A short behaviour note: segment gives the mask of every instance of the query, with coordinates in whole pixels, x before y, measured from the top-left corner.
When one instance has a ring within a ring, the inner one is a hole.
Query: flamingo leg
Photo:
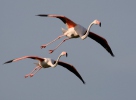
[[[39,69],[39,66],[36,66],[29,74],[25,75],[25,79],[26,78],[32,74],[32,73],[38,69]]]
[[[65,38],[57,47],[52,50],[49,50],[50,53],[54,52],[61,44],[67,40],[71,39],[69,38]]]
[[[30,77],[32,77],[43,67],[39,66],[39,68],[37,70],[30,74]]]
[[[41,46],[41,49],[44,48],[50,44],[54,42],[64,36],[66,35],[61,35],[57,37],[57,38],[50,42]]]

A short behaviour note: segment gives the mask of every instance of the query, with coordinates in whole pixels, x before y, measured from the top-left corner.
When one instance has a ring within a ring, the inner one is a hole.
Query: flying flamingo
[[[36,74],[41,68],[47,68],[51,67],[55,68],[57,65],[61,65],[63,67],[67,69],[73,73],[85,84],[85,83],[81,76],[78,72],[74,66],[64,62],[60,61],[59,60],[61,56],[66,56],[67,58],[67,52],[62,52],[58,57],[56,61],[52,59],[48,58],[43,58],[35,56],[25,56],[11,60],[8,61],[3,64],[5,64],[17,61],[28,58],[35,59],[33,60],[38,60],[39,62],[34,64],[38,65],[33,69],[35,70],[31,70],[33,71],[28,74],[26,75],[25,76],[26,79],[28,76],[33,77],[35,73]]]
[[[101,22],[97,20],[95,20],[89,25],[88,29],[87,29],[82,26],[78,24],[77,24],[68,18],[62,15],[58,15],[46,14],[40,14],[36,16],[47,17],[51,17],[58,18],[62,21],[67,25],[67,29],[66,30],[62,28],[62,30],[63,34],[57,37],[57,38],[50,42],[46,44],[41,46],[41,48],[44,48],[48,45],[54,42],[64,36],[68,37],[64,39],[57,47],[52,50],[49,50],[50,54],[51,53],[58,48],[61,44],[67,40],[71,39],[72,38],[79,38],[79,37],[83,40],[88,37],[92,38],[94,40],[104,47],[111,55],[112,56],[114,57],[114,54],[113,54],[111,49],[109,45],[108,44],[108,43],[105,38],[102,37],[92,32],[90,32],[90,29],[93,24],[101,26]]]

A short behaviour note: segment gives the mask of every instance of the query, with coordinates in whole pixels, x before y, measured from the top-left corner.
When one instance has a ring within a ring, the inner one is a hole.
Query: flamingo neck
[[[62,55],[60,54],[57,59],[55,63],[56,64],[52,64],[52,67],[56,67],[60,58]]]
[[[84,35],[80,38],[84,40],[86,37],[87,39],[87,37],[89,34],[91,26],[95,23],[92,22],[88,27],[87,32],[86,31],[85,35]]]

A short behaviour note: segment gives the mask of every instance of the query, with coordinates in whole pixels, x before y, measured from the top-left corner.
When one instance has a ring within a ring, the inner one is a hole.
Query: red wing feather
[[[62,15],[58,15],[46,14],[40,14],[36,16],[47,17],[52,17],[59,18],[62,22],[63,20],[63,23],[67,24],[68,28],[75,27],[76,25],[77,24],[68,18]]]

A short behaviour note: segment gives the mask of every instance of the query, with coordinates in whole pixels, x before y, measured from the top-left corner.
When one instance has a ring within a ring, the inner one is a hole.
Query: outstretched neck
[[[92,22],[88,27],[87,32],[86,31],[85,35],[84,35],[80,38],[84,40],[86,37],[87,39],[87,37],[89,34],[91,26],[95,23]]]
[[[60,58],[62,55],[59,55],[55,63],[56,64],[52,64],[52,67],[56,67]]]

